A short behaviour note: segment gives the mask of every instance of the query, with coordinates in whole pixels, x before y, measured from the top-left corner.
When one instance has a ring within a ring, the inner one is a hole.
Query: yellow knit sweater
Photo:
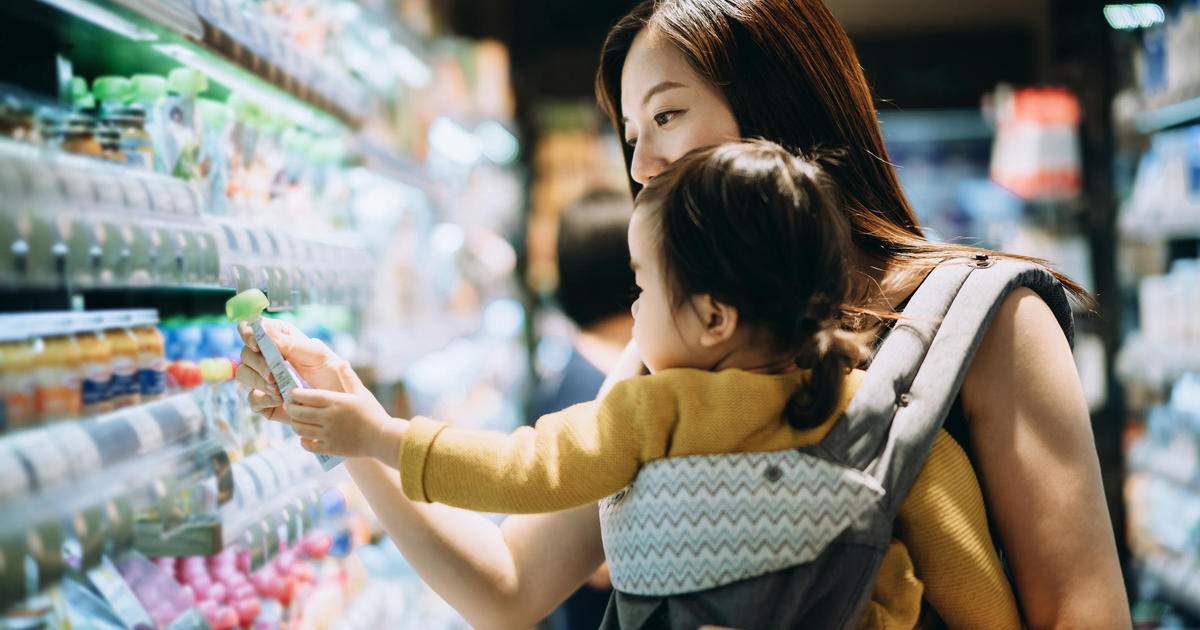
[[[792,428],[783,418],[788,399],[803,385],[808,372],[766,375],[731,369],[715,372],[687,369],[673,369],[620,382],[602,401],[583,403],[540,418],[534,427],[522,427],[510,434],[456,429],[428,418],[414,417],[405,433],[399,460],[403,490],[409,498],[487,512],[518,513],[551,512],[596,502],[630,484],[642,464],[659,458],[705,454],[772,451],[814,444],[824,438],[846,407],[865,374],[859,370],[849,374],[837,408],[823,424],[805,431]],[[893,542],[885,555],[862,628],[914,628],[929,620],[921,618],[923,597],[950,628],[1020,628],[1015,600],[991,542],[981,492],[968,459],[952,438],[941,432],[899,515]]]

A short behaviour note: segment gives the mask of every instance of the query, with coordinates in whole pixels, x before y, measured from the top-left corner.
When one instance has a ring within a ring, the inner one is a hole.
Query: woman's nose
[[[651,179],[659,174],[667,166],[667,161],[647,142],[640,142],[635,146],[630,168],[630,174],[633,180],[642,185],[646,185]]]

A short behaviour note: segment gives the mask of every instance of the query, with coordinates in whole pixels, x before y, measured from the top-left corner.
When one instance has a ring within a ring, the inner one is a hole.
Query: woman
[[[971,250],[926,242],[889,164],[867,86],[848,38],[828,9],[817,0],[665,0],[644,2],[613,28],[605,44],[597,84],[599,97],[625,143],[633,192],[690,149],[737,138],[760,136],[803,151],[821,145],[851,149],[838,182],[848,198],[855,233],[858,300],[863,306],[890,309],[902,304],[938,260]],[[1130,621],[1087,411],[1067,340],[1047,305],[1030,290],[1019,290],[1004,302],[962,384],[960,411],[948,419],[976,469],[999,544],[1005,553],[1026,624],[1032,628],[1129,628]],[[372,461],[350,461],[346,465],[402,552],[426,582],[477,627],[529,627],[575,590],[604,561],[597,510],[594,506],[554,514],[510,517],[499,527],[477,515],[448,508],[404,501],[397,474]],[[314,387],[348,389],[361,386],[336,356],[317,342],[302,340],[281,324],[273,329],[283,353]],[[251,388],[250,405],[273,419],[287,421],[278,397],[260,375],[269,373],[250,336],[238,379]],[[640,368],[628,361],[609,380],[636,373]]]

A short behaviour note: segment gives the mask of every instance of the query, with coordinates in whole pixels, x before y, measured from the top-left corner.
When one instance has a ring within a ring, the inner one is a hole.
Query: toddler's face
[[[705,352],[699,341],[703,326],[697,313],[685,302],[675,307],[672,292],[664,280],[657,232],[646,217],[646,212],[634,210],[629,229],[629,248],[639,294],[631,309],[634,319],[633,336],[638,345],[644,363],[653,372],[670,368],[689,367],[705,369]]]

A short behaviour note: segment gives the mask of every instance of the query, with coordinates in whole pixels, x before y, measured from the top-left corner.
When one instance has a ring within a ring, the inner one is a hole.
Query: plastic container
[[[262,314],[269,306],[269,302],[265,295],[257,288],[240,293],[226,302],[226,314],[231,321],[248,323],[252,329],[255,339],[281,394],[285,399],[289,399],[289,392],[296,387],[308,387],[307,383],[283,357],[271,338],[267,334],[262,325]],[[345,458],[319,454],[315,455],[325,470],[329,470],[341,463]]]
[[[112,411],[114,407],[111,398],[112,363],[112,345],[103,334],[103,316],[96,314],[83,314],[75,317],[75,329],[77,341],[82,353],[82,379],[81,384],[83,417],[88,417]]]
[[[92,88],[92,95],[99,105],[101,115],[105,116],[124,108],[131,95],[131,84],[128,78],[117,76],[101,76],[94,80]]]
[[[127,107],[118,109],[104,117],[103,122],[117,134],[117,147],[125,163],[132,167],[144,170],[153,170],[155,158],[152,139],[145,127],[145,115],[141,107]]]
[[[140,394],[143,401],[150,401],[160,399],[165,395],[167,362],[165,355],[165,344],[163,336],[156,326],[158,322],[157,313],[153,310],[138,310],[131,313],[129,323],[138,345],[138,378]]]
[[[97,137],[97,124],[95,120],[86,114],[74,113],[54,121],[47,123],[44,130],[47,144],[67,153],[96,157],[104,157],[104,148]]]
[[[167,79],[161,76],[148,74],[140,74],[131,76],[131,99],[144,111],[144,128],[151,141],[153,160],[152,169],[157,172],[167,173],[165,139],[167,133],[160,114],[163,109],[162,104],[167,92]]]
[[[129,327],[131,316],[129,312],[118,311],[105,314],[103,325],[105,335],[112,347],[112,365],[111,398],[113,407],[118,409],[141,403],[141,394],[138,376],[139,344],[137,338]]]
[[[19,430],[33,425],[36,419],[35,400],[35,381],[33,345],[27,320],[18,316],[8,316],[0,318],[0,380],[0,392],[2,399],[0,418],[0,432]]]
[[[198,99],[197,107],[202,129],[202,137],[200,157],[205,184],[202,188],[204,198],[205,208],[210,214],[227,215],[226,190],[228,181],[226,150],[229,144],[228,133],[230,114],[229,107],[222,103],[208,99]]]
[[[199,168],[199,147],[200,137],[196,111],[197,96],[206,90],[208,85],[206,76],[200,71],[190,68],[177,68],[168,75],[167,84],[169,95],[163,101],[162,122],[166,126],[165,145],[165,160],[169,173],[181,178],[191,180],[199,179],[201,175]]]
[[[35,345],[34,363],[35,375],[35,408],[38,421],[43,423],[80,417],[82,405],[82,380],[83,358],[82,350],[74,335],[75,315],[68,313],[42,315],[33,320],[34,330],[41,338]]]

